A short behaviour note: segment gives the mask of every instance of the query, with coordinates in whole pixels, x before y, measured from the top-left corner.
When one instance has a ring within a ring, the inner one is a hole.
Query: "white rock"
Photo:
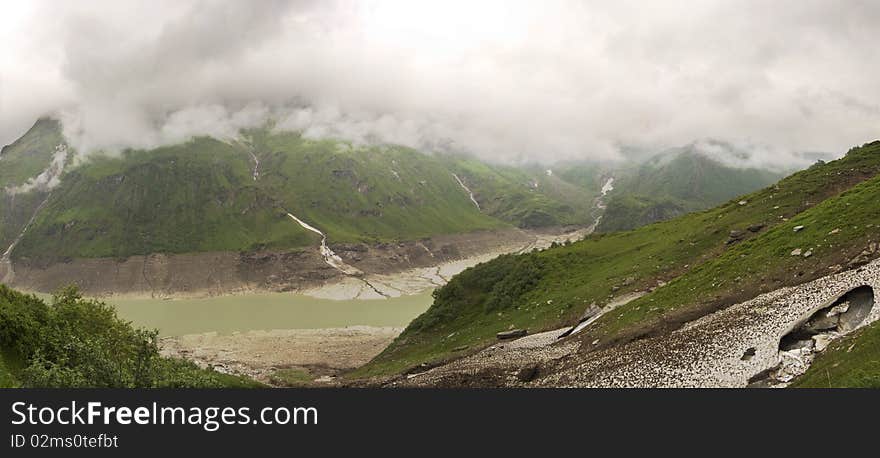
[[[802,225],[798,225],[800,226],[796,226],[793,228],[794,232],[798,232],[804,229],[804,226]]]
[[[802,254],[802,249],[798,248],[791,252],[791,256],[801,256]]]
[[[832,341],[833,337],[827,334],[819,334],[812,337],[815,343],[815,351],[819,352],[824,351]]]

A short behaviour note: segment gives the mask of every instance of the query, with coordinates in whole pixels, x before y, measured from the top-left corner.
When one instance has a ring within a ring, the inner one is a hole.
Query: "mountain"
[[[777,181],[784,176],[785,172],[776,172],[761,168],[738,165],[746,153],[728,148],[722,149],[730,160],[725,161],[716,154],[710,155],[694,143],[688,146],[663,152],[631,166],[624,167],[615,174],[614,190],[610,193],[607,207],[597,230],[601,232],[611,232],[631,229],[658,221],[665,220],[694,211],[710,208],[738,196],[754,191]]]
[[[554,174],[552,169],[536,165],[514,166],[490,165],[472,158],[461,156],[446,156],[445,160],[449,169],[471,189],[484,212],[524,228],[533,228],[551,226],[580,225],[594,219],[592,202],[600,188],[593,177],[597,172],[597,167],[590,167],[586,164],[569,164],[561,167],[563,174]]]
[[[66,143],[57,120],[41,119],[19,140],[3,149],[0,155],[0,241],[8,271],[17,265],[21,274],[38,271],[50,272],[27,284],[34,287],[108,275],[120,276],[119,262],[130,261],[120,284],[132,283],[138,263],[148,265],[152,254],[162,254],[170,265],[159,269],[163,274],[208,261],[207,257],[167,258],[176,255],[229,253],[227,271],[254,271],[252,263],[273,259],[284,264],[293,276],[284,288],[308,277],[325,278],[318,253],[323,241],[356,259],[372,247],[393,247],[402,243],[422,246],[416,250],[424,255],[422,241],[437,236],[495,230],[516,236],[518,228],[538,229],[562,226],[588,226],[596,219],[592,213],[594,192],[547,174],[544,169],[489,164],[465,155],[434,155],[395,145],[362,146],[331,139],[308,139],[295,132],[276,132],[270,126],[243,131],[236,139],[194,138],[184,143],[147,150],[127,150],[117,154],[92,154],[82,160]],[[408,253],[396,255],[406,267],[413,263]]]
[[[596,316],[587,328],[565,342],[575,347],[555,346],[519,360],[514,352],[504,360],[508,366],[466,367],[467,373],[483,375],[448,379],[436,383],[506,385],[504,376],[514,367],[525,367],[539,357],[562,358],[564,348],[581,348],[567,356],[569,367],[588,360],[590,352],[628,348],[629,343],[669,334],[698,319],[765,293],[786,291],[781,289],[857,268],[880,255],[877,245],[877,226],[880,214],[880,141],[850,150],[843,158],[798,172],[771,186],[713,208],[624,232],[595,234],[582,241],[533,253],[504,256],[467,270],[435,292],[432,307],[414,321],[383,353],[351,376],[365,377],[423,370],[477,352],[496,341],[496,333],[511,329],[525,329],[531,333],[571,326],[583,317]],[[596,314],[614,307],[613,313]]]

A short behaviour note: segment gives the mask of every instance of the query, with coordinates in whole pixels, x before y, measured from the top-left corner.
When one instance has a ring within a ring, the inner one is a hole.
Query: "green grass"
[[[790,386],[796,388],[880,388],[880,322],[875,322],[834,342],[814,360],[807,372],[793,382]]]
[[[454,349],[466,345],[475,348],[494,341],[494,334],[513,326],[535,332],[573,322],[590,303],[603,304],[624,293],[656,286],[660,278],[670,283],[600,319],[584,334],[589,340],[612,341],[635,331],[660,327],[675,312],[681,313],[738,302],[754,295],[831,272],[827,267],[849,252],[855,256],[875,233],[880,216],[880,178],[870,178],[880,172],[880,142],[851,151],[845,158],[794,174],[773,186],[706,211],[694,213],[627,232],[596,235],[577,243],[526,255],[503,257],[464,271],[436,293],[432,307],[412,323],[383,353],[354,373],[354,377],[396,373],[418,364],[455,356]],[[748,234],[746,241],[730,246],[725,244],[730,230],[744,230],[755,223],[767,225],[759,234]],[[807,259],[788,255],[794,248],[813,249],[814,255]],[[795,234],[792,227],[805,224],[806,229]],[[833,229],[841,229],[839,234],[828,236]],[[747,205],[738,205],[740,199],[748,200]]]

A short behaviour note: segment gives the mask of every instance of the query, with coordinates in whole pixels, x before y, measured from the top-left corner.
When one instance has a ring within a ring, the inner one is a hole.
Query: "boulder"
[[[819,334],[812,337],[815,343],[814,349],[818,352],[824,351],[832,341],[833,337],[827,334]]]
[[[732,244],[737,242],[741,240],[746,236],[745,232],[737,230],[732,230],[729,234],[729,238],[726,242],[726,244]]]
[[[497,339],[502,340],[508,340],[522,337],[527,335],[527,331],[523,329],[514,329],[512,330],[500,332],[496,334]]]
[[[789,253],[792,255],[790,256],[801,256],[802,254],[802,249],[798,248]]]
[[[804,330],[813,333],[819,333],[825,331],[836,329],[839,323],[838,315],[827,316],[827,315],[823,313],[809,320],[804,326]]]
[[[793,229],[794,232],[799,232],[805,228],[805,226],[801,225],[797,226],[796,225]]]
[[[839,315],[848,311],[850,305],[848,301],[843,302],[834,306],[827,312],[827,316],[832,316]]]

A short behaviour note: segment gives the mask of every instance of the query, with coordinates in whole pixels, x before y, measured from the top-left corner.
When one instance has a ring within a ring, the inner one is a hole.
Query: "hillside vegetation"
[[[702,153],[689,149],[677,152],[660,154],[631,169],[625,169],[619,172],[604,215],[598,229],[602,232],[609,232],[627,230],[655,222],[670,219],[693,211],[706,209],[722,203],[734,197],[748,193],[766,186],[782,178],[784,174],[756,168],[742,168],[726,165]]]
[[[511,328],[523,328],[533,332],[573,323],[590,304],[604,304],[629,292],[650,290],[654,291],[602,317],[578,336],[588,343],[581,348],[598,348],[673,329],[688,320],[783,286],[797,284],[843,269],[877,234],[876,224],[880,219],[880,178],[874,178],[880,171],[880,141],[851,150],[844,158],[799,172],[764,190],[743,196],[717,207],[626,232],[594,235],[583,241],[530,254],[502,257],[465,271],[435,293],[435,300],[430,309],[417,319],[379,356],[353,376],[366,376],[399,372],[416,365],[455,356],[465,348],[476,348],[493,341],[495,333]],[[791,256],[792,251],[799,248],[812,256]]]
[[[198,368],[190,362],[160,356],[156,342],[157,332],[135,328],[129,323],[119,319],[113,308],[97,301],[84,299],[72,288],[57,293],[50,305],[34,296],[22,294],[0,285],[0,387],[76,388],[83,387],[110,388],[144,388],[159,387],[192,388],[255,387],[260,385],[254,381]]]
[[[331,243],[374,243],[418,239],[435,235],[517,226],[531,228],[561,225],[588,225],[594,220],[589,211],[595,194],[576,185],[546,174],[541,170],[487,164],[465,156],[436,156],[397,146],[360,146],[337,140],[312,140],[295,133],[272,131],[269,127],[245,131],[236,139],[223,141],[206,137],[147,151],[128,150],[114,155],[93,154],[76,166],[69,164],[58,186],[48,192],[0,193],[0,242],[7,248],[35,214],[33,222],[12,254],[15,259],[27,258],[48,263],[83,257],[124,257],[158,252],[171,253],[273,249],[295,249],[318,244],[316,236],[287,218],[288,211],[326,233]],[[64,142],[57,122],[42,119],[20,140],[4,150],[3,161],[16,165],[15,172],[0,176],[0,189],[38,175],[47,165],[58,142]],[[472,186],[481,208],[477,208],[453,174]]]
[[[583,164],[573,164],[561,167],[562,175],[536,166],[520,167],[489,165],[472,158],[452,156],[446,158],[447,165],[472,190],[485,213],[524,228],[565,225],[576,225],[593,220],[593,200],[599,192],[598,171]]]

